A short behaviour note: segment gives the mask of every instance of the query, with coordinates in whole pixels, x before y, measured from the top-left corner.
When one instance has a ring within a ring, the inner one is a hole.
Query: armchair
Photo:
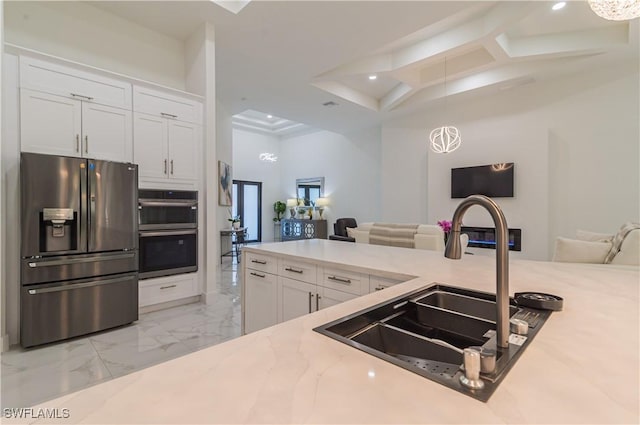
[[[352,218],[341,218],[336,220],[334,224],[334,235],[330,235],[329,238],[330,240],[334,240],[350,242],[355,242],[355,238],[348,236],[346,227],[353,228],[357,227],[357,223],[356,219]]]

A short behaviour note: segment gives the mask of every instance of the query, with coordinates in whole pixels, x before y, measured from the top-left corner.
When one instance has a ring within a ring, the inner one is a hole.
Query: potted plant
[[[241,220],[239,215],[235,215],[235,216],[231,213],[231,209],[228,209],[229,214],[230,218],[227,220],[232,223],[231,224],[233,229],[239,229]]]
[[[273,205],[274,212],[275,212],[277,216],[272,220],[275,222],[280,222],[281,220],[281,215],[285,213],[286,209],[286,203],[283,202],[278,200]]]

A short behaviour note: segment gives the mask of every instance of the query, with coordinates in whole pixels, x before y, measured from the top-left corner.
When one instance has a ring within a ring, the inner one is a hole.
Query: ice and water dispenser
[[[49,252],[73,251],[78,249],[77,224],[78,216],[77,212],[70,208],[43,208],[40,214],[40,252]]]

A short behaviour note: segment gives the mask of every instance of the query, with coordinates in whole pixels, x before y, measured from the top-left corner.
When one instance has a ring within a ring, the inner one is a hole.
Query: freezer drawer
[[[29,347],[82,335],[130,323],[138,319],[138,277],[136,272],[127,274],[49,284],[22,286],[21,291],[21,346]]]
[[[28,285],[49,282],[54,282],[116,274],[138,271],[138,251],[121,251],[106,253],[58,256],[22,259],[22,285]]]

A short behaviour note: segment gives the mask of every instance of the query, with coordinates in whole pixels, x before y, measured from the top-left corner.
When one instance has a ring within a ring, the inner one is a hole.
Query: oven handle
[[[148,237],[169,236],[192,235],[197,234],[197,228],[192,230],[169,231],[157,231],[151,232],[145,231],[139,232],[139,237]]]
[[[122,254],[119,254],[101,257],[87,257],[66,259],[52,260],[48,260],[46,259],[30,261],[29,260],[28,264],[29,268],[44,267],[66,265],[82,263],[89,263],[103,261],[109,261],[125,259],[132,258],[135,256],[135,253],[126,253]]]
[[[143,199],[139,199],[139,206],[158,207],[193,207],[197,206],[198,202],[197,200],[165,200]]]
[[[73,290],[81,288],[91,287],[104,285],[127,281],[136,279],[136,276],[126,276],[128,277],[123,277],[91,282],[82,283],[78,284],[74,284],[59,286],[37,289],[28,289],[28,293],[31,295],[35,295],[43,293],[57,292]]]

